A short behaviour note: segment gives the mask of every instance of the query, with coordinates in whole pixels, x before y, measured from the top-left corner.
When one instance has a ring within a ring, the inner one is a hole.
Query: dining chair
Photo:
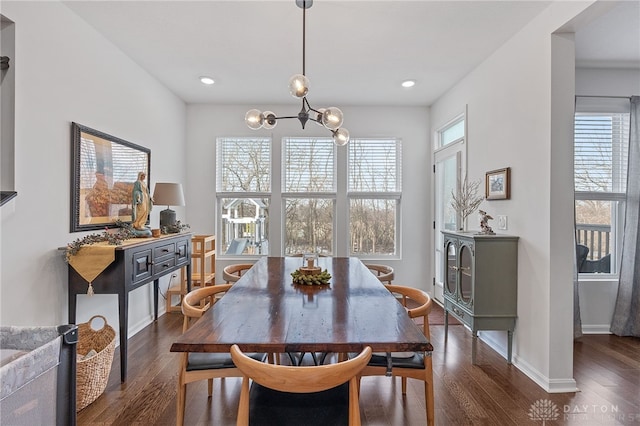
[[[212,396],[214,378],[231,377],[241,377],[242,373],[236,368],[229,353],[181,353],[178,378],[177,413],[176,425],[184,425],[186,397],[186,384],[201,380],[208,379],[208,397]],[[207,310],[212,308],[225,292],[231,288],[233,284],[221,284],[219,285],[202,287],[191,291],[184,296],[182,302],[182,311],[184,315],[183,326],[183,332],[188,330],[190,323],[197,321]],[[247,355],[259,362],[265,358],[263,354],[252,353]]]
[[[402,394],[406,395],[406,378],[411,378],[424,381],[425,390],[425,398],[427,425],[434,426],[434,400],[432,359],[431,354],[420,352],[404,352],[400,353],[374,353],[366,367],[360,372],[360,377],[371,376],[385,376],[402,377]],[[404,306],[410,318],[414,320],[422,318],[422,330],[426,337],[430,338],[428,317],[432,306],[432,300],[428,294],[422,290],[410,287],[397,285],[385,285],[387,289],[397,297],[399,302]]]
[[[360,425],[360,416],[357,375],[371,359],[371,347],[366,347],[355,357],[346,361],[329,365],[311,366],[289,366],[261,363],[244,354],[236,344],[231,349],[231,357],[243,376],[237,420],[237,426],[259,425],[302,424],[306,426],[347,424],[351,426]],[[254,383],[249,386],[250,379]]]
[[[384,283],[391,284],[394,278],[394,270],[391,266],[380,264],[364,264],[380,281]]]
[[[247,271],[254,265],[252,264],[233,264],[226,266],[223,270],[223,278],[227,284],[237,282],[241,277]]]

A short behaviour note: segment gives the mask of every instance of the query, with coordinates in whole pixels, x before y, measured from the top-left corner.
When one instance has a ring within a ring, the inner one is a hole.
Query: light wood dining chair
[[[389,357],[391,357],[391,376],[402,378],[402,394],[406,395],[406,378],[411,378],[424,381],[425,390],[425,401],[427,422],[428,426],[434,426],[434,404],[432,354],[413,352],[408,353],[374,353],[366,367],[361,372],[360,376],[384,376],[389,374]],[[397,285],[386,285],[387,289],[397,297],[399,302],[404,306],[410,318],[415,319],[422,318],[422,329],[426,337],[430,338],[428,315],[431,311],[432,300],[428,294],[422,290],[410,287]]]
[[[380,264],[364,264],[381,282],[388,284],[392,284],[394,277],[394,270],[391,266]]]
[[[236,368],[229,353],[181,353],[178,378],[177,415],[176,424],[180,426],[184,424],[186,397],[186,384],[201,380],[208,379],[208,396],[212,396],[214,378],[231,377],[241,377],[242,373]],[[182,302],[182,312],[184,314],[183,333],[189,328],[190,323],[197,321],[207,310],[212,308],[225,292],[231,288],[232,284],[222,284],[218,285],[202,287],[191,291],[184,296]],[[252,358],[260,361],[265,358],[263,354],[247,354]]]
[[[249,270],[254,264],[233,264],[226,266],[223,270],[223,278],[227,284],[237,282],[245,272]]]
[[[258,362],[244,354],[236,344],[231,349],[231,356],[238,369],[243,373],[243,377],[237,421],[237,426],[247,426],[251,424],[277,424],[334,425],[347,423],[351,426],[360,425],[360,414],[357,375],[371,358],[371,348],[367,347],[355,357],[344,362],[328,365],[296,367],[270,364]],[[250,379],[254,383],[249,386]]]

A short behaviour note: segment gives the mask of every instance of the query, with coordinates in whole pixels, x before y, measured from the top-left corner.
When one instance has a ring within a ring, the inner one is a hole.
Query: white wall
[[[158,181],[184,181],[185,173],[186,106],[182,102],[62,4],[57,2],[14,2],[2,1],[2,14],[15,22],[16,55],[12,62],[16,72],[15,153],[15,183],[18,196],[2,207],[1,240],[1,302],[0,323],[8,325],[55,325],[67,322],[67,267],[59,248],[87,233],[69,233],[70,209],[70,156],[71,146],[70,123],[74,121],[151,149],[151,183]],[[117,330],[117,296],[113,295],[80,296],[77,320],[82,323],[94,314],[103,314]],[[152,321],[152,284],[131,292],[129,318],[130,334]],[[153,208],[150,223],[157,228],[159,208]],[[166,288],[168,278],[161,283]]]
[[[549,392],[575,391],[572,358],[572,230],[564,228],[573,218],[571,203],[558,196],[562,190],[571,191],[570,175],[560,169],[564,166],[570,168],[570,138],[565,137],[572,116],[573,88],[573,53],[567,52],[572,40],[563,38],[552,41],[552,33],[587,7],[587,2],[562,2],[553,4],[434,104],[431,109],[432,131],[439,127],[468,105],[468,179],[484,179],[485,172],[504,167],[512,167],[511,200],[486,201],[480,206],[493,216],[507,214],[509,227],[507,234],[519,235],[518,290],[518,317],[514,338],[514,364]],[[506,333],[486,332],[481,336],[502,353],[506,353]],[[570,83],[569,88],[553,86],[559,83]],[[559,58],[560,52],[571,53],[566,59]]]
[[[579,290],[582,326],[583,333],[609,333],[611,321],[616,300],[618,284],[617,280],[595,278],[591,279],[580,279]],[[576,95],[591,96],[623,96],[640,95],[640,69],[576,68]]]
[[[345,116],[345,125],[353,137],[398,137],[402,139],[403,155],[402,238],[402,259],[398,261],[386,260],[396,271],[396,282],[431,291],[431,267],[432,259],[430,214],[432,198],[430,192],[431,176],[428,108],[340,106]],[[251,131],[244,122],[244,116],[247,110],[252,108],[277,111],[297,111],[297,105],[188,105],[188,131],[187,154],[189,187],[185,188],[189,206],[187,220],[195,233],[215,233],[215,139],[220,136],[271,136],[275,142],[286,136],[329,136],[329,132],[311,122],[304,131],[297,120],[283,120],[270,132],[265,130]],[[221,271],[224,265],[239,262],[235,260],[222,261],[217,259],[217,271]],[[346,235],[347,230],[338,230],[337,236]],[[217,273],[216,281],[221,282],[221,273]],[[271,241],[277,237],[270,234]]]

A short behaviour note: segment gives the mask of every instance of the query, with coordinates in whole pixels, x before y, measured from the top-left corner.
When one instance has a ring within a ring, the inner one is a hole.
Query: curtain
[[[611,332],[620,336],[633,336],[640,337],[640,262],[639,258],[640,250],[640,119],[639,112],[640,96],[633,96],[631,100],[630,123],[630,136],[628,164],[627,191],[624,231],[622,247],[618,292],[611,328]]]
[[[574,310],[574,319],[573,323],[574,339],[582,337],[582,325],[580,312],[579,293],[579,285],[578,274],[579,270],[577,250],[574,253],[574,267],[573,271],[574,273],[573,284],[574,296],[573,300]],[[574,231],[574,246],[577,247],[577,243]],[[574,208],[574,230],[575,228],[575,206]]]

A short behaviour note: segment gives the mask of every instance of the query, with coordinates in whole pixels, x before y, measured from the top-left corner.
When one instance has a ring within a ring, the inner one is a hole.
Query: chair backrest
[[[225,254],[234,255],[238,255],[242,254],[248,242],[248,238],[235,238],[230,244],[225,253]]]
[[[196,319],[201,317],[217,300],[216,296],[229,290],[233,286],[230,284],[219,284],[221,285],[208,286],[196,289],[186,294],[183,298],[181,307],[184,317],[183,328],[183,332],[188,329],[190,320],[191,318]]]
[[[371,348],[367,347],[356,357],[343,362],[328,365],[310,366],[288,366],[272,364],[257,361],[245,355],[237,345],[233,345],[230,352],[233,362],[243,375],[243,380],[238,415],[238,425],[248,425],[249,411],[249,378],[265,387],[282,392],[297,393],[309,393],[318,392],[334,388],[349,381],[349,402],[350,424],[359,424],[358,387],[357,376],[368,363],[372,354]]]
[[[234,264],[226,266],[223,270],[223,279],[228,283],[233,283],[238,281],[244,272],[245,272],[253,266],[253,264]]]
[[[414,319],[419,317],[423,317],[423,330],[426,337],[430,338],[428,315],[431,311],[432,307],[432,300],[428,294],[422,290],[410,287],[397,285],[386,285],[386,288],[391,292],[395,294],[401,295],[401,302],[407,311],[410,318]],[[407,302],[412,300],[412,304]]]
[[[391,266],[379,264],[364,264],[381,282],[390,284],[394,278],[394,270]]]
[[[576,263],[577,269],[579,272],[583,272],[581,270],[586,259],[588,255],[589,249],[586,245],[576,244]]]

